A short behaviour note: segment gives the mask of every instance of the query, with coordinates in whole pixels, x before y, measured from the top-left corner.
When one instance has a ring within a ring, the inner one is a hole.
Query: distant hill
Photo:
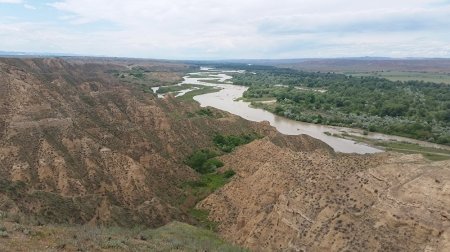
[[[257,60],[231,60],[226,62],[261,65],[268,65],[291,68],[301,70],[312,71],[335,72],[368,72],[391,71],[396,71],[446,73],[450,73],[450,59],[438,58],[395,58],[373,57],[359,57],[357,58],[311,59],[283,59],[267,60],[263,59]]]
[[[64,53],[59,53],[39,52],[27,52],[9,51],[0,51],[0,57],[28,57],[32,56],[33,58],[40,57],[52,57],[71,56],[77,56],[76,54]]]

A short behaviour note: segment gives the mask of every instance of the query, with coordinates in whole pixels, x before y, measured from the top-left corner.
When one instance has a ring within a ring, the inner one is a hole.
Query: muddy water
[[[242,96],[247,87],[232,85],[230,73],[235,72],[242,72],[240,71],[226,71],[218,72],[213,69],[203,68],[203,72],[193,73],[184,77],[184,81],[177,85],[188,84],[193,84],[219,87],[220,91],[212,93],[195,96],[194,99],[199,102],[202,107],[209,106],[226,111],[239,116],[245,119],[256,122],[267,121],[281,133],[288,135],[294,135],[305,134],[321,140],[328,144],[337,152],[350,153],[357,153],[361,154],[382,152],[382,150],[369,146],[363,143],[358,143],[354,141],[336,137],[325,134],[327,132],[333,134],[338,134],[347,133],[357,136],[362,136],[366,138],[383,140],[400,141],[418,144],[427,147],[441,148],[450,150],[450,148],[435,144],[407,138],[377,133],[370,133],[364,136],[362,130],[349,128],[313,124],[296,121],[275,115],[265,110],[251,107],[249,102],[235,101]],[[196,78],[197,74],[207,76],[207,78]],[[184,90],[176,96],[182,95],[191,90]],[[218,82],[215,84],[204,82],[206,80]],[[159,87],[153,88],[154,93]],[[165,95],[157,95],[162,98]]]
[[[232,77],[223,72],[208,75],[212,78],[194,78],[186,76],[183,83],[196,84],[219,87],[221,90],[217,92],[195,96],[194,99],[199,102],[202,107],[210,106],[222,110],[232,113],[248,120],[258,122],[267,121],[281,133],[289,135],[293,135],[306,134],[323,141],[332,147],[335,151],[347,153],[372,153],[381,152],[381,150],[363,144],[348,140],[326,135],[325,132],[336,133],[340,133],[344,128],[319,125],[300,122],[275,115],[262,109],[252,108],[248,102],[238,101],[234,101],[242,96],[247,87],[239,86],[228,84],[214,84],[203,82],[201,80],[215,80],[222,83],[229,83]]]

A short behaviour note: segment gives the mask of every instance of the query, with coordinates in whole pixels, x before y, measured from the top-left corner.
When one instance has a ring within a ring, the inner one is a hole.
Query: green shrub
[[[228,170],[223,173],[224,177],[228,179],[232,177],[236,174],[236,172],[232,170]]]
[[[254,133],[250,134],[243,134],[239,136],[233,135],[223,136],[225,135],[217,134],[213,139],[213,141],[217,147],[223,151],[228,153],[232,151],[238,146],[243,145],[249,143],[254,140],[260,138],[260,136]]]
[[[218,168],[223,166],[223,163],[219,160],[213,158],[219,155],[215,152],[210,150],[204,149],[195,152],[191,155],[185,160],[185,164],[189,166],[198,172],[202,174],[213,172]]]
[[[213,158],[208,160],[203,164],[204,169],[207,170],[212,171],[216,170],[216,169],[224,166],[223,162],[217,159]]]
[[[212,117],[214,116],[214,114],[212,110],[208,108],[203,108],[199,110],[196,113],[201,116],[205,116]]]

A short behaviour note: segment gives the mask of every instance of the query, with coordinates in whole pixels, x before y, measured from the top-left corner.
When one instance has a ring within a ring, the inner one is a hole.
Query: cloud
[[[0,3],[16,4],[19,4],[23,2],[22,0],[0,0]]]
[[[348,33],[371,32],[388,32],[434,30],[446,31],[450,25],[450,19],[447,18],[450,13],[450,7],[435,9],[426,9],[422,8],[412,9],[382,10],[364,10],[360,11],[319,14],[307,14],[288,16],[269,17],[262,20],[259,27],[259,31],[266,33],[281,34],[286,34],[324,32],[344,32]]]
[[[174,0],[168,1],[124,0],[56,0],[47,5],[55,11],[54,16],[58,18],[53,25],[31,22],[23,29],[22,34],[40,32],[42,37],[34,37],[38,40],[48,39],[53,47],[73,53],[121,56],[176,58],[262,58],[295,57],[383,55],[388,56],[434,56],[446,57],[450,56],[447,44],[450,44],[450,6],[442,1],[426,0],[386,0],[370,1],[344,0],[280,0],[274,1],[252,0]],[[20,33],[16,33],[16,41],[24,41],[20,37]],[[54,35],[58,39],[50,39]],[[45,47],[45,40],[41,44]]]
[[[24,8],[31,10],[35,10],[38,9],[34,6],[29,4],[24,4],[24,6],[23,4]]]

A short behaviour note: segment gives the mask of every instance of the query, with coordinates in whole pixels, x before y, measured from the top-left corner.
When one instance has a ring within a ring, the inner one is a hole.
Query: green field
[[[357,77],[364,77],[373,76],[388,79],[392,81],[409,81],[414,80],[428,82],[443,83],[450,84],[450,74],[448,73],[419,72],[387,71],[377,71],[373,72],[359,72],[355,73],[347,72],[344,74],[351,75]]]

